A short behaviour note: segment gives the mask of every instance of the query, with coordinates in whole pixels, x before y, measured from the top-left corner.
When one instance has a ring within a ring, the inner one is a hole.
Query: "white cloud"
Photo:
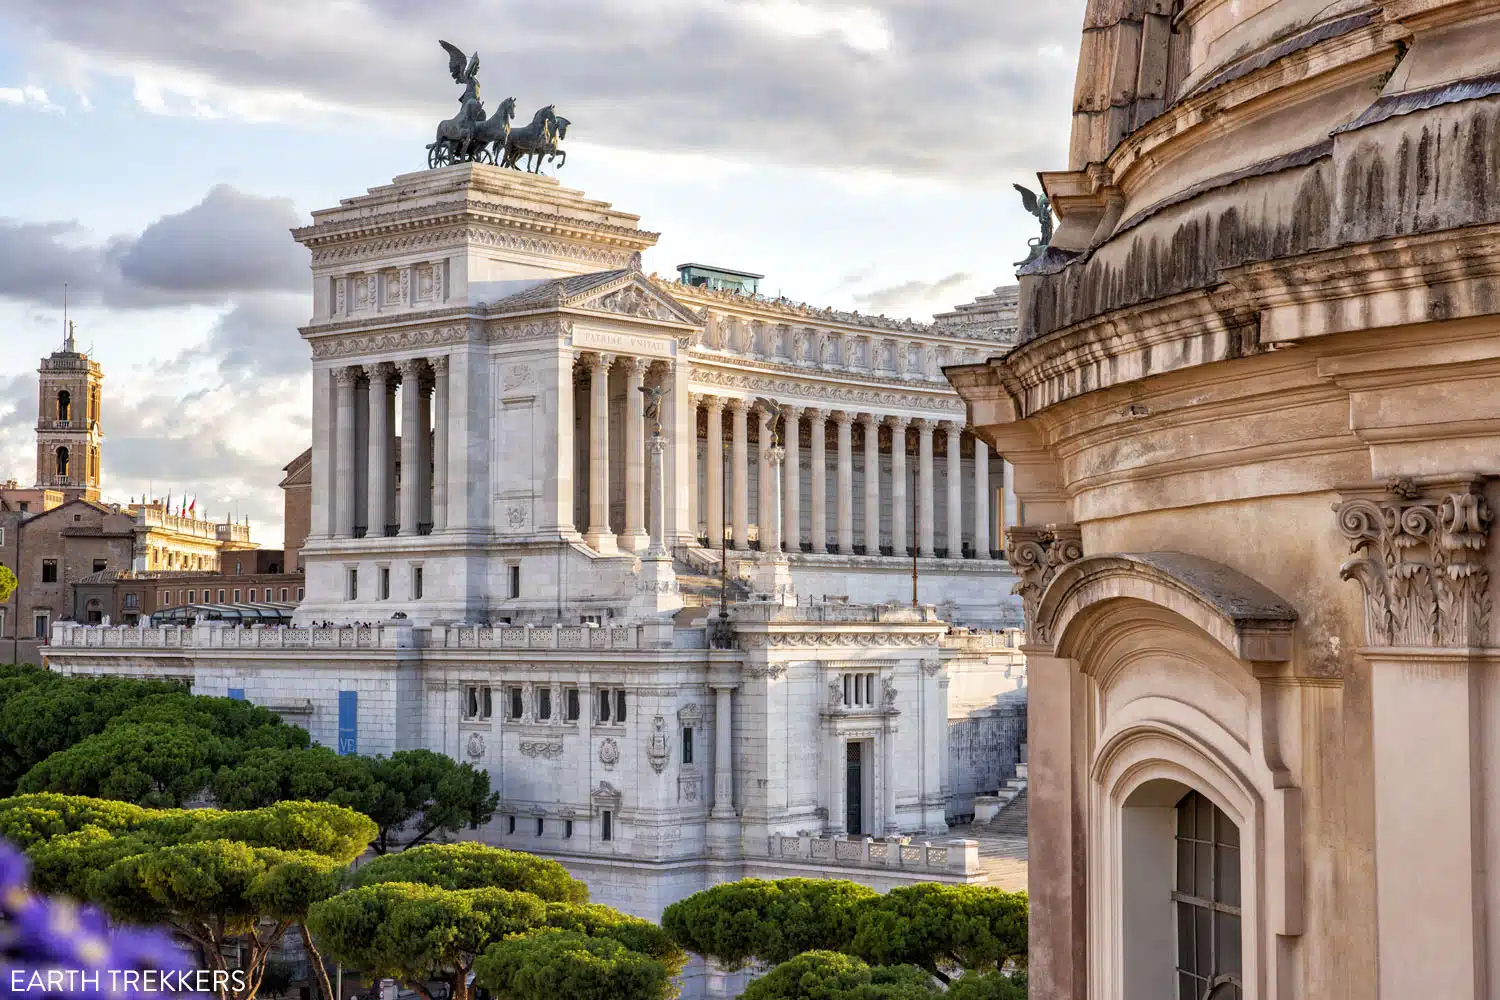
[[[18,87],[10,87],[0,88],[0,104],[29,107],[48,112],[60,112],[61,107],[52,102],[44,88],[34,85],[28,84]]]
[[[734,6],[734,10],[762,29],[796,38],[838,37],[846,46],[863,52],[872,53],[887,51],[891,47],[892,37],[888,22],[878,11],[862,6],[824,8],[795,0],[755,0]]]

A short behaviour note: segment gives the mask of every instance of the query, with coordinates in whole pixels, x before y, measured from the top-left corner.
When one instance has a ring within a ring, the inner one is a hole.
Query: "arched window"
[[[67,477],[69,474],[69,450],[65,447],[58,447],[56,450],[56,475],[60,477]]]
[[[56,419],[62,421],[66,421],[70,419],[71,409],[71,396],[69,390],[60,390],[57,395],[57,414]]]
[[[1240,842],[1238,826],[1205,796],[1191,791],[1176,804],[1176,871],[1174,901],[1177,947],[1177,1000],[1242,1000]]]

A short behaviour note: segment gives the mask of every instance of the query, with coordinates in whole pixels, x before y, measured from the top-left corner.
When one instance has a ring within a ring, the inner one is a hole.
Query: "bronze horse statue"
[[[503,156],[499,165],[516,169],[521,169],[517,164],[522,155],[537,156],[535,169],[530,172],[540,172],[541,156],[557,150],[557,118],[555,114],[555,105],[548,105],[538,110],[529,125],[511,130],[503,146]]]

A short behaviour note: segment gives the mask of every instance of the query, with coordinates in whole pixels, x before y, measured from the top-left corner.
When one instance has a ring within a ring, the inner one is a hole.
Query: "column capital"
[[[415,358],[407,358],[396,362],[396,366],[400,373],[403,381],[419,379],[425,370],[425,363],[423,359]]]
[[[700,397],[704,405],[712,411],[715,410],[722,412],[725,406],[725,401],[724,397],[710,394],[705,394]]]
[[[844,410],[836,410],[831,413],[831,417],[841,426],[848,426],[852,424],[854,416],[851,412]]]
[[[925,417],[916,417],[911,419],[911,425],[916,428],[925,435],[931,435],[936,428],[937,424],[933,418]]]
[[[582,359],[591,372],[606,372],[616,360],[616,355],[603,352],[592,352],[584,355]]]
[[[793,421],[798,420],[804,408],[794,404],[788,403],[784,403],[779,406],[781,414],[788,420]]]
[[[803,412],[809,421],[822,423],[826,421],[828,417],[828,411],[822,408],[816,407],[806,407]]]
[[[905,430],[913,422],[912,418],[900,415],[888,415],[884,419],[889,425],[898,430]]]
[[[938,426],[951,436],[955,434],[961,434],[964,426],[955,420],[940,420]]]
[[[388,382],[396,377],[396,366],[389,362],[380,362],[366,367],[367,375],[372,382]]]
[[[435,376],[447,376],[449,365],[449,357],[446,355],[441,355],[428,359],[428,361]]]
[[[652,363],[652,359],[638,356],[623,356],[618,359],[618,363],[623,366],[624,371],[628,377],[643,378]]]
[[[342,387],[353,387],[362,375],[362,367],[355,365],[338,368],[333,370],[332,376],[336,384]]]
[[[747,411],[748,407],[748,403],[745,399],[737,397],[728,397],[723,401],[726,408],[734,412],[740,412]]]
[[[879,425],[883,419],[880,415],[870,412],[862,412],[857,415],[858,422],[867,427],[871,427]]]

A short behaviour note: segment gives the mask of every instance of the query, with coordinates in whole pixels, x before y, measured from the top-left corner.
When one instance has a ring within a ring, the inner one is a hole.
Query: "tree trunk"
[[[310,958],[310,964],[313,970],[313,977],[319,996],[326,1000],[341,1000],[334,996],[334,990],[328,978],[326,968],[305,924],[299,924],[299,928],[304,947]]]

